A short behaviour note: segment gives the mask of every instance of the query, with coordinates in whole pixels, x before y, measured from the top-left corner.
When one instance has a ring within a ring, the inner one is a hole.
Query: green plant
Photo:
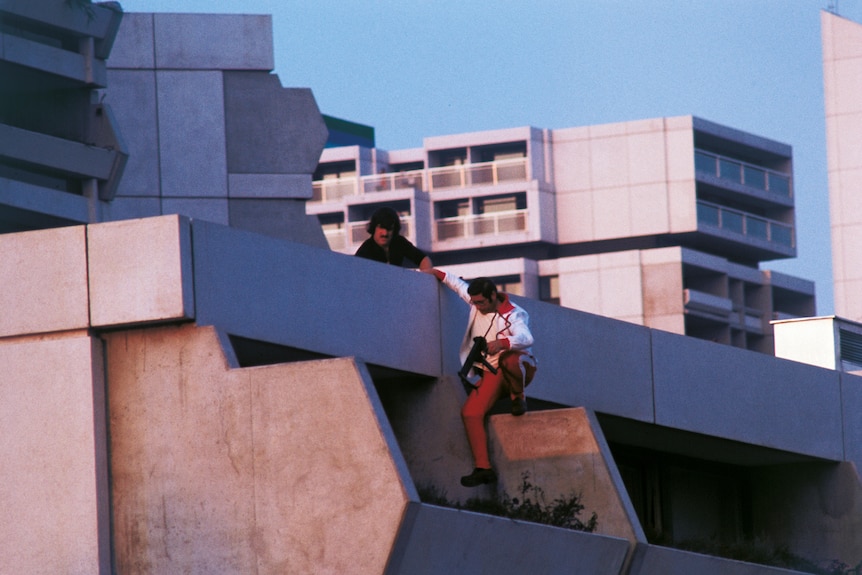
[[[596,529],[598,522],[595,511],[585,523],[579,516],[584,509],[578,494],[573,493],[567,497],[558,498],[547,504],[543,490],[529,481],[529,472],[522,474],[522,482],[520,488],[520,498],[512,497],[505,493],[496,494],[489,499],[471,498],[463,504],[447,501],[445,492],[441,492],[435,488],[426,486],[418,489],[423,502],[502,517],[555,526],[579,531],[592,532]]]

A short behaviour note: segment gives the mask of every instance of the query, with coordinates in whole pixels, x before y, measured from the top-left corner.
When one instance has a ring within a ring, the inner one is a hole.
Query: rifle
[[[484,354],[487,350],[487,342],[484,337],[478,336],[473,339],[474,343],[458,374],[468,394],[478,387],[470,382],[468,378],[470,371],[476,363],[481,364],[493,374],[497,374],[497,369],[492,366],[486,359]]]

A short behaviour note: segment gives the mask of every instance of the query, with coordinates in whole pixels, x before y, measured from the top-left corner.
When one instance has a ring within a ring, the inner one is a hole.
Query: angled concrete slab
[[[125,573],[228,572],[293,573],[383,573],[408,503],[419,501],[366,369],[349,358],[230,370],[215,329],[186,325],[106,333],[106,358],[111,420],[114,533],[118,569]]]
[[[447,575],[455,573],[504,573],[508,575],[564,575],[619,575],[630,544],[626,540],[537,524],[429,505],[421,505],[413,509],[397,545],[394,550],[385,575]]]
[[[488,422],[492,448],[492,460],[501,477],[497,489],[521,500],[528,498],[537,503],[550,506],[557,500],[565,500],[576,494],[584,508],[579,517],[585,524],[594,512],[599,520],[595,533],[624,538],[633,543],[647,541],[595,415],[582,408],[529,412],[518,418],[508,414],[492,416]],[[524,489],[525,483],[538,489]]]

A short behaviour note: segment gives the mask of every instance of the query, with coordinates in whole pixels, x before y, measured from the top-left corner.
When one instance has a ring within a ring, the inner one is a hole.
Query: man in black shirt
[[[402,267],[405,257],[422,271],[429,271],[434,267],[428,256],[400,234],[400,218],[394,209],[387,207],[383,207],[374,212],[367,226],[367,232],[372,235],[365,240],[356,252],[356,256]]]

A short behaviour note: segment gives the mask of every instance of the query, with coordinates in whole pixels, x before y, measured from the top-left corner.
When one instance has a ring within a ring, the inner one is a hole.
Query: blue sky
[[[276,72],[285,87],[311,87],[322,113],[374,126],[379,147],[389,150],[422,146],[423,137],[530,125],[550,129],[669,116],[692,115],[792,145],[794,153],[798,256],[795,260],[768,262],[761,266],[817,282],[818,315],[833,314],[820,29],[820,12],[831,7],[847,19],[862,23],[862,0],[535,0],[497,0],[493,2],[441,0],[128,0],[121,2],[127,12],[272,13]]]

